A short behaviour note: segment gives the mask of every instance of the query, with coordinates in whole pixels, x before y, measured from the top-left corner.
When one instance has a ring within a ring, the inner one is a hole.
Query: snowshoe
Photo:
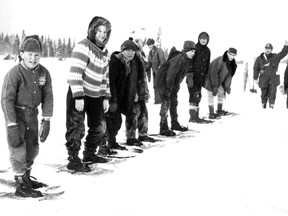
[[[142,142],[135,138],[130,138],[126,140],[126,145],[131,146],[141,146],[144,144]]]
[[[72,170],[76,172],[90,172],[91,170],[91,168],[82,163],[81,159],[77,156],[70,156],[68,157],[69,163],[67,165],[67,169]]]
[[[209,119],[220,119],[221,118],[218,114],[214,113],[209,113]]]
[[[84,153],[84,156],[82,161],[84,162],[82,163],[89,163],[87,164],[92,163],[90,164],[95,163],[105,163],[109,162],[109,160],[105,158],[99,156],[94,153]]]
[[[217,110],[217,115],[221,116],[225,116],[229,115],[229,112],[224,110]]]
[[[102,156],[113,155],[117,154],[117,152],[113,150],[109,147],[106,145],[102,145],[104,146],[99,146],[99,148],[97,154],[101,155]]]
[[[127,150],[127,148],[121,145],[116,142],[114,143],[108,143],[108,147],[111,149],[120,150]]]
[[[153,138],[146,135],[144,136],[139,136],[138,139],[139,141],[144,142],[149,142],[153,143],[157,141],[157,140]]]
[[[166,130],[160,130],[160,133],[158,134],[165,136],[176,136],[176,133],[173,131],[168,129]]]
[[[16,183],[16,187],[15,196],[22,197],[30,197],[34,198],[41,197],[43,196],[41,192],[36,190],[32,189],[30,180],[26,173],[20,176],[15,176],[14,178]]]

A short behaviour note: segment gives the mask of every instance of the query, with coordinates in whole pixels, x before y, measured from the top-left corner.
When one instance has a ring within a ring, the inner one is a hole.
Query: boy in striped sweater
[[[104,114],[109,110],[109,98],[111,97],[109,83],[109,59],[106,45],[109,39],[111,32],[111,23],[105,18],[96,16],[90,21],[88,28],[88,33],[87,37],[78,43],[73,50],[72,55],[70,71],[68,80],[69,86],[67,97],[66,120],[66,147],[68,151],[68,161],[67,168],[71,170],[89,172],[91,169],[84,163],[104,163],[108,160],[101,157],[96,154],[97,147],[103,144],[106,128],[106,123]],[[85,121],[85,112],[87,116],[87,124],[88,128],[86,139],[84,143],[83,159],[81,160],[78,155],[81,147],[81,141],[85,134],[84,119]]]

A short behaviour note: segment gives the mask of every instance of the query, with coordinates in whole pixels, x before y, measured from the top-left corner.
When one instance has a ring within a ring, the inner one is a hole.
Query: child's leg
[[[10,155],[10,161],[12,168],[13,172],[17,175],[21,175],[25,173],[26,171],[26,142],[24,138],[25,130],[26,130],[25,126],[23,122],[19,120],[17,125],[7,127],[7,138]]]

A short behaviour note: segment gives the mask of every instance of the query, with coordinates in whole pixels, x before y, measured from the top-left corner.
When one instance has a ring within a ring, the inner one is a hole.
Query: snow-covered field
[[[224,109],[241,114],[234,117],[223,117],[220,121],[207,125],[201,125],[189,123],[187,87],[184,81],[179,94],[179,117],[180,123],[194,130],[194,137],[168,140],[160,143],[161,147],[150,148],[143,153],[118,164],[101,166],[114,171],[108,174],[91,176],[85,175],[73,175],[66,173],[57,173],[53,165],[66,164],[67,153],[65,147],[65,104],[67,88],[66,80],[69,67],[69,61],[59,61],[55,59],[41,59],[41,63],[48,68],[52,76],[55,101],[55,112],[51,122],[51,131],[47,141],[40,146],[40,152],[33,169],[32,174],[40,180],[52,185],[60,185],[65,190],[65,194],[53,201],[38,201],[33,199],[19,200],[0,199],[1,215],[46,216],[66,215],[137,216],[162,216],[167,215],[180,216],[261,216],[265,215],[274,216],[281,216],[288,215],[288,156],[286,120],[288,116],[286,106],[286,96],[278,92],[274,110],[262,110],[260,102],[260,88],[257,94],[250,93],[248,85],[246,92],[243,92],[243,79],[244,65],[239,65],[233,83],[231,92],[224,103]],[[9,167],[8,154],[3,114],[0,114],[0,169],[5,169]],[[152,97],[148,103],[149,117],[149,133],[159,133],[159,115],[160,105],[154,105]],[[5,73],[13,66],[14,62],[0,60],[0,78],[1,88]],[[203,89],[203,97],[200,107],[200,116],[207,116],[208,110],[206,93]],[[5,173],[0,173],[0,178],[14,177],[10,169]],[[125,137],[123,126],[118,137],[118,141],[124,141]],[[280,64],[279,72],[283,75],[286,65]],[[249,75],[252,86],[252,65],[249,65]],[[12,190],[0,184],[0,191]],[[152,94],[152,87],[150,82],[150,89]]]

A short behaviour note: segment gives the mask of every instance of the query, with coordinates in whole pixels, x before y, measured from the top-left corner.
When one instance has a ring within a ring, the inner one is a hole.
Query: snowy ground
[[[208,125],[199,125],[188,122],[188,97],[186,85],[182,85],[179,96],[179,118],[181,123],[196,131],[191,133],[195,136],[185,139],[172,139],[161,143],[161,147],[150,148],[143,153],[116,165],[101,165],[114,171],[108,174],[89,176],[78,176],[65,173],[57,173],[53,165],[60,164],[66,164],[67,153],[64,145],[65,123],[65,102],[67,87],[66,80],[69,67],[68,61],[60,61],[53,59],[41,59],[41,63],[49,69],[52,75],[55,98],[55,113],[51,123],[52,129],[47,141],[40,146],[40,153],[32,172],[39,180],[56,185],[60,184],[66,192],[56,200],[40,202],[32,199],[24,200],[12,200],[4,199],[0,200],[1,211],[9,215],[37,216],[52,215],[75,215],[148,216],[177,215],[210,216],[214,215],[229,216],[281,216],[288,215],[288,182],[287,131],[284,126],[288,115],[285,105],[286,97],[279,92],[274,110],[262,110],[260,103],[260,89],[256,95],[249,92],[249,85],[247,91],[243,93],[243,64],[239,66],[233,82],[232,91],[225,102],[224,108],[241,114],[234,117],[224,117],[218,122]],[[5,169],[9,167],[8,154],[3,114],[0,117],[0,169]],[[149,133],[159,133],[159,115],[160,105],[154,105],[152,97],[148,104],[149,116]],[[0,83],[2,87],[4,74],[15,64],[11,61],[1,61]],[[206,91],[203,91],[200,114],[206,117],[208,112]],[[7,173],[0,173],[1,178],[12,178],[12,174],[9,169]],[[118,135],[118,140],[124,140],[124,127]],[[281,64],[279,71],[283,74],[286,65]],[[0,185],[0,191],[9,191],[7,187]],[[249,71],[251,79],[251,65]]]

